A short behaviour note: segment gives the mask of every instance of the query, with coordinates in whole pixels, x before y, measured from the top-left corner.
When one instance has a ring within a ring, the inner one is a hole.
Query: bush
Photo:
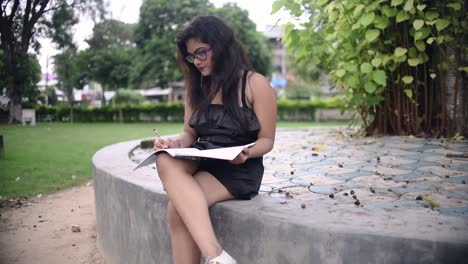
[[[184,118],[184,103],[164,103],[153,104],[149,103],[143,104],[125,104],[113,107],[111,106],[106,106],[98,108],[90,106],[86,107],[73,107],[73,122],[123,122],[127,123],[136,122],[181,122]],[[314,121],[316,109],[344,109],[344,103],[341,97],[336,96],[324,99],[319,98],[315,98],[311,100],[294,100],[282,99],[278,101],[278,120],[295,121]],[[38,121],[48,121],[69,122],[71,119],[71,109],[69,105],[46,106],[42,105],[36,108],[36,116]],[[8,111],[4,111],[7,118],[8,116]],[[3,113],[0,107],[0,116]]]
[[[129,104],[138,104],[142,102],[143,102],[144,98],[143,96],[133,90],[125,89],[118,89],[115,96],[114,100],[116,105]]]

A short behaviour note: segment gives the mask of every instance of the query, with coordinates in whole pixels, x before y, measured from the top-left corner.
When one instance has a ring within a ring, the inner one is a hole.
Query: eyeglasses
[[[194,54],[189,54],[186,56],[185,57],[186,60],[191,63],[194,63],[195,58],[196,58],[201,61],[205,61],[207,58],[207,53],[213,49],[209,48],[206,48],[208,49],[201,49]]]

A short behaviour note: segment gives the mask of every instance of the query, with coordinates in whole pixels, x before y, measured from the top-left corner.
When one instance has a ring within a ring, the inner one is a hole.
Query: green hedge
[[[80,107],[74,107],[72,112],[70,106],[66,105],[54,106],[40,106],[36,107],[36,117],[38,121],[59,121],[66,122],[71,120],[73,115],[73,122],[80,122],[143,122],[166,121],[183,121],[184,107],[182,103],[161,103],[157,104],[125,105],[115,107],[109,106],[99,107],[88,107],[84,108]]]
[[[42,105],[36,107],[36,120],[39,122],[53,121],[64,122],[70,122],[73,116],[73,122],[123,122],[127,123],[134,122],[144,122],[173,121],[178,122],[183,121],[184,116],[184,105],[181,103],[164,103],[152,104],[124,105],[114,107],[110,106],[100,107],[74,107],[72,112],[69,105],[46,106]],[[280,99],[278,102],[278,120],[293,121],[314,121],[316,109],[344,109],[344,101],[339,97],[332,97],[327,99],[295,100]],[[7,121],[8,114],[8,110],[0,107],[0,118],[4,116]]]

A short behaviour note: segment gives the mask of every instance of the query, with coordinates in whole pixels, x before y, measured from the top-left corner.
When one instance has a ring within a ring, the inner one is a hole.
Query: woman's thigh
[[[216,203],[228,200],[234,199],[234,197],[213,175],[208,172],[204,171],[199,171],[194,174],[194,178],[197,182],[202,190],[208,203],[209,207]]]
[[[175,158],[166,153],[161,153],[156,156],[156,168],[160,177],[166,174],[176,172],[183,172],[190,175],[193,175],[199,166],[199,163],[200,162],[188,159],[183,159]]]

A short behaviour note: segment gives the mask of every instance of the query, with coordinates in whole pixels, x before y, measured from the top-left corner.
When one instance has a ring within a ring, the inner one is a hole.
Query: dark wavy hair
[[[208,107],[214,97],[221,88],[222,94],[222,101],[227,111],[235,117],[239,116],[239,107],[238,84],[242,74],[242,70],[253,70],[244,48],[231,27],[221,19],[215,16],[208,15],[206,16],[195,16],[179,33],[177,37],[178,54],[177,58],[179,66],[183,71],[187,89],[188,102],[194,111],[204,112]],[[187,54],[187,49],[186,44],[188,40],[194,38],[209,45],[213,53],[212,75],[203,77],[203,88],[201,85],[201,74],[194,64],[190,63],[184,59]]]

